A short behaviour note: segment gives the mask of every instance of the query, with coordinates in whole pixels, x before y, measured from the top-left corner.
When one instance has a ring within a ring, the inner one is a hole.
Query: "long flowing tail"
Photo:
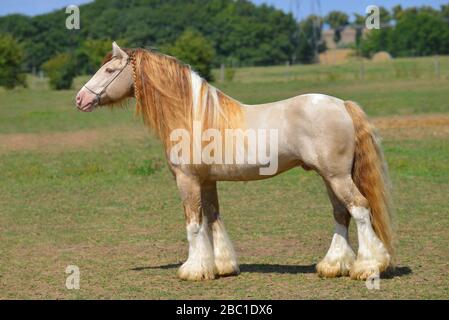
[[[394,261],[394,237],[392,225],[392,216],[389,193],[390,189],[387,167],[376,131],[368,120],[366,115],[362,109],[354,102],[350,101],[346,101],[345,106],[353,121],[355,129],[356,141],[354,160],[352,175],[355,183],[359,190],[368,201],[371,209],[371,217],[373,228],[376,234],[386,247],[393,261]]]

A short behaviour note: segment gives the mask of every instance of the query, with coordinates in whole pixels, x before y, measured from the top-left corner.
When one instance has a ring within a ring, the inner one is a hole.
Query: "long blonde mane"
[[[137,100],[137,113],[141,115],[145,123],[150,126],[166,146],[171,145],[170,136],[171,132],[176,129],[185,129],[192,133],[193,121],[200,121],[204,130],[214,128],[224,132],[225,129],[243,128],[243,115],[240,103],[227,96],[209,84],[195,73],[191,68],[172,57],[155,52],[136,48],[131,55],[133,71],[135,96]]]

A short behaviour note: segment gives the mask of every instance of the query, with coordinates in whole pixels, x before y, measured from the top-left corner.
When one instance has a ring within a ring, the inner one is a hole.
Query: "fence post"
[[[440,62],[439,57],[437,54],[434,58],[434,64],[435,74],[436,78],[440,79]]]
[[[362,56],[360,61],[361,61],[360,65],[359,74],[360,79],[363,80],[365,79],[365,67],[363,58]]]
[[[220,69],[220,82],[222,82],[222,84],[225,80],[225,66],[222,62]]]
[[[286,63],[286,71],[285,75],[287,79],[287,81],[290,75],[290,69],[289,71],[290,67],[290,63],[288,60]]]

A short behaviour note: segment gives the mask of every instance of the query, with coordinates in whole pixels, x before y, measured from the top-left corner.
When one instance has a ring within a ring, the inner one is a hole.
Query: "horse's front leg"
[[[219,276],[225,276],[238,275],[240,272],[235,252],[219,213],[219,205],[217,189],[217,185],[215,181],[210,182],[204,182],[201,187],[202,192],[202,206],[206,217],[212,229],[213,239],[213,245],[215,265],[217,272]]]
[[[189,243],[189,248],[188,259],[180,268],[177,275],[184,280],[207,280],[214,279],[217,271],[215,266],[212,237],[212,228],[204,211],[201,194],[201,186],[200,182],[197,178],[185,175],[181,173],[176,175],[177,184],[183,201],[186,223],[187,236]]]

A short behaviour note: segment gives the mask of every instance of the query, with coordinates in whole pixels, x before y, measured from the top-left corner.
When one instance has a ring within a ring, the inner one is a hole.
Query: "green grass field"
[[[381,279],[381,290],[368,290],[363,282],[352,281],[348,278],[320,279],[314,272],[314,266],[326,253],[332,236],[333,219],[324,186],[316,174],[296,169],[270,180],[246,183],[219,183],[223,217],[238,254],[242,272],[240,276],[197,283],[177,280],[176,270],[188,255],[182,208],[174,182],[164,162],[161,146],[133,114],[133,104],[124,110],[99,110],[90,115],[75,111],[73,100],[76,90],[56,92],[47,89],[45,81],[30,78],[30,89],[0,90],[0,298],[108,299],[112,298],[175,299],[312,299],[321,298],[344,299],[350,298],[377,299],[449,299],[449,293],[449,142],[449,57],[441,57],[441,75],[434,75],[433,59],[406,59],[383,63],[365,63],[365,78],[357,76],[359,67],[355,62],[333,67],[307,66],[238,69],[235,82],[216,85],[245,103],[268,102],[308,92],[320,92],[359,102],[380,127],[393,182],[398,240],[398,269]],[[67,265],[79,266],[81,274],[81,290],[66,290]],[[351,226],[352,245],[356,247],[355,229]],[[76,80],[77,89],[86,78]]]

